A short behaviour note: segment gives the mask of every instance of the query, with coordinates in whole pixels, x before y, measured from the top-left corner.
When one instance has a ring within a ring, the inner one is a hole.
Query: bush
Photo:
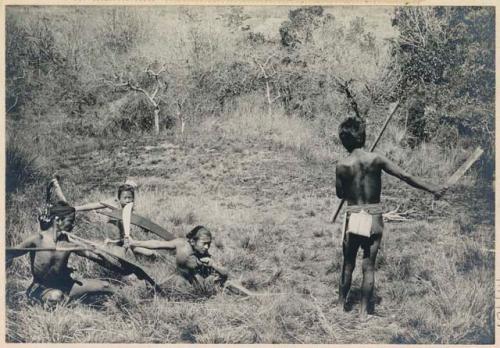
[[[23,147],[15,143],[15,141],[8,141],[6,148],[6,190],[7,196],[12,193],[24,188],[26,185],[34,182],[43,176],[43,172],[37,163],[37,155],[29,152]]]
[[[495,73],[494,60],[495,54],[494,9],[485,7],[402,7],[395,11],[393,25],[397,27],[400,35],[393,45],[394,64],[400,67],[402,73],[398,88],[400,96],[410,95],[417,90],[425,91],[425,111],[422,117],[422,122],[416,126],[423,128],[418,134],[413,134],[420,141],[426,138],[434,138],[443,146],[457,146],[459,140],[468,139],[469,143],[482,146],[486,151],[486,156],[493,163],[494,151],[494,107]],[[492,165],[484,166],[483,175],[491,178],[493,174]]]
[[[142,96],[138,96],[126,101],[119,109],[119,114],[111,118],[108,124],[105,128],[105,134],[112,134],[117,131],[122,131],[127,133],[138,132],[151,132],[154,126],[153,117],[154,111],[152,105],[146,102]],[[160,127],[166,129],[172,128],[175,124],[175,120],[172,116],[166,115],[160,115]]]
[[[279,29],[282,45],[286,47],[295,47],[298,45],[308,43],[312,38],[312,31],[322,24],[323,19],[328,17],[323,17],[323,8],[320,6],[311,6],[309,7],[303,7],[289,11],[289,21],[283,22]]]

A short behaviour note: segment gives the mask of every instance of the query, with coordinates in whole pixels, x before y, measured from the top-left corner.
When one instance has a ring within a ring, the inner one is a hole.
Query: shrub
[[[13,141],[8,141],[6,148],[6,191],[8,195],[21,189],[28,184],[36,181],[43,173],[41,169],[37,164],[37,155],[20,146]]]

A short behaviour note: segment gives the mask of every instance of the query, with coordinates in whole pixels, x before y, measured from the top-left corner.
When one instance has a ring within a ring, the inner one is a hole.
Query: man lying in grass
[[[414,187],[434,194],[437,199],[446,191],[446,186],[437,186],[410,175],[382,155],[365,151],[363,147],[365,143],[365,124],[360,118],[350,117],[341,123],[339,130],[339,136],[342,143],[349,153],[348,157],[338,162],[336,169],[336,193],[339,198],[346,200],[348,204],[344,218],[342,234],[344,258],[339,289],[339,302],[347,311],[346,300],[351,286],[352,274],[355,267],[356,256],[359,248],[363,248],[362,272],[363,270],[362,297],[360,315],[364,320],[367,316],[368,311],[372,312],[373,308],[368,308],[373,293],[374,283],[375,262],[382,236],[383,228],[382,207],[380,203],[382,171],[396,177]]]
[[[40,220],[41,232],[31,236],[7,252],[7,265],[9,266],[14,258],[30,253],[30,261],[33,280],[27,291],[27,295],[29,299],[49,305],[98,294],[109,294],[113,292],[108,282],[96,279],[76,279],[71,276],[73,270],[68,267],[69,256],[73,253],[91,260],[101,265],[107,265],[107,255],[96,250],[87,249],[71,242],[71,237],[68,233],[74,228],[75,210],[65,202],[61,201],[49,208],[47,215]]]
[[[135,192],[137,185],[131,181],[126,182],[118,187],[117,199],[111,199],[104,202],[109,205],[122,209],[127,205],[135,202]],[[125,229],[122,221],[110,218],[109,222],[117,227],[119,231],[119,241],[109,241],[111,245],[116,245],[123,248],[125,250],[129,248],[130,236],[129,229]],[[95,203],[90,203],[78,206],[75,207],[76,211],[88,211],[106,208],[105,204],[99,202]],[[154,251],[139,247],[135,247],[131,249],[135,253],[149,257],[158,255]],[[125,252],[121,253],[125,255]]]
[[[196,290],[205,290],[213,286],[226,288],[236,293],[240,293],[249,296],[254,295],[251,291],[245,288],[233,280],[229,280],[229,274],[224,268],[216,263],[211,257],[209,253],[209,249],[212,241],[212,235],[210,231],[202,226],[197,226],[186,235],[186,238],[179,238],[169,241],[152,240],[146,241],[139,241],[131,240],[130,247],[141,247],[149,249],[154,249],[175,250],[176,259],[176,269],[177,273],[171,276],[167,281],[163,282],[161,286],[167,294],[188,294],[193,288]]]

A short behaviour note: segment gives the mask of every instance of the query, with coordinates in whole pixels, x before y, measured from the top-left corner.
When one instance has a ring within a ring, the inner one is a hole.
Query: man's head
[[[357,117],[349,117],[340,124],[339,129],[339,137],[342,143],[346,149],[350,152],[357,148],[361,148],[364,146],[366,134],[365,133],[365,122],[361,119]]]
[[[44,215],[39,218],[40,224],[42,230],[46,230],[56,224],[56,228],[60,231],[64,231],[69,232],[73,229],[75,220],[75,208],[70,206],[67,202],[59,201],[54,205],[50,207]]]
[[[124,184],[118,187],[118,199],[120,203],[121,207],[123,207],[127,204],[135,201],[135,187],[131,185],[127,184]]]
[[[208,251],[210,247],[212,240],[212,236],[209,230],[202,226],[197,226],[186,235],[186,237],[196,253],[201,256],[205,256],[208,255]]]

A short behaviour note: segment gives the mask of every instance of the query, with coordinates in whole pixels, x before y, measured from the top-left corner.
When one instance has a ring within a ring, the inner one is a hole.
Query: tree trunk
[[[154,112],[154,129],[155,135],[158,135],[159,133],[159,111],[160,111],[159,107],[155,107]]]
[[[271,95],[269,81],[266,81],[266,93],[268,104],[268,114],[271,115],[271,110],[272,112],[271,106],[272,104]]]

